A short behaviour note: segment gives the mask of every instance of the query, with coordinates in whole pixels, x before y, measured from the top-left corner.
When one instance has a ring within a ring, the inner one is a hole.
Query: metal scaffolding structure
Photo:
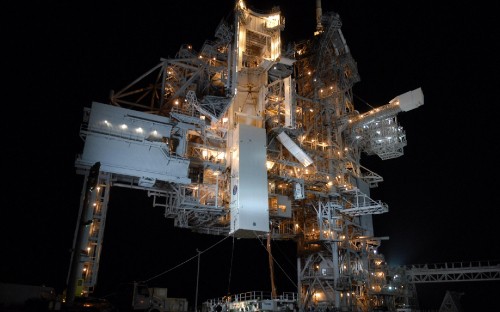
[[[374,236],[372,214],[388,213],[388,204],[370,198],[370,188],[377,187],[382,177],[361,165],[361,155],[377,155],[383,160],[402,156],[406,141],[405,133],[396,116],[423,105],[423,94],[420,88],[395,97],[385,105],[363,113],[356,111],[352,88],[360,79],[355,62],[341,30],[342,23],[338,13],[323,13],[317,0],[317,31],[311,39],[293,44],[289,50],[283,50],[280,34],[286,25],[278,7],[265,14],[252,11],[240,0],[235,3],[233,20],[221,22],[215,32],[215,39],[206,41],[198,52],[191,45],[182,45],[174,58],[165,59],[123,89],[112,93],[109,104],[95,103],[85,111],[81,134],[85,142],[84,152],[75,160],[78,173],[88,175],[91,165],[100,162],[99,188],[91,192],[99,201],[87,203],[89,227],[83,237],[86,254],[73,254],[81,260],[76,277],[81,295],[91,294],[96,279],[104,219],[100,219],[110,198],[98,192],[113,186],[143,189],[153,200],[153,206],[164,208],[164,217],[173,219],[175,226],[203,234],[228,235],[244,238],[263,238],[269,235],[276,240],[295,240],[299,248],[297,264],[298,304],[302,312],[311,307],[336,309],[344,311],[369,311],[379,306],[397,307],[415,305],[416,295],[413,283],[427,280],[421,270],[389,267],[377,249],[385,238]],[[474,279],[481,276],[472,275],[465,278]],[[84,184],[84,194],[90,191]],[[103,223],[98,232],[99,219]]]

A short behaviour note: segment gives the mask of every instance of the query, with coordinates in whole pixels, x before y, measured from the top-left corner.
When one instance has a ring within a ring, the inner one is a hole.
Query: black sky
[[[409,264],[500,259],[500,249],[497,217],[500,206],[496,200],[498,170],[495,129],[498,123],[498,28],[494,16],[499,7],[469,3],[426,1],[323,1],[323,11],[339,12],[343,22],[342,31],[357,63],[361,81],[353,87],[358,110],[385,104],[399,94],[422,87],[426,104],[415,110],[399,114],[398,118],[407,135],[408,144],[402,157],[386,161],[364,156],[361,164],[385,178],[378,188],[372,190],[371,197],[389,204],[389,213],[374,217],[376,235],[390,237],[380,248],[390,264]],[[181,44],[190,43],[197,49],[207,39],[212,39],[218,23],[231,12],[233,1],[184,1],[143,2],[93,1],[19,3],[3,10],[5,53],[2,62],[6,81],[4,97],[4,178],[2,215],[4,219],[0,238],[3,251],[0,280],[8,282],[49,285],[61,290],[65,283],[83,179],[75,174],[74,158],[84,145],[78,134],[84,106],[89,107],[92,101],[107,103],[110,90],[119,90],[157,64],[162,57],[173,57]],[[112,190],[98,284],[95,292],[103,296],[119,282],[148,279],[172,268],[218,242],[223,237],[195,235],[173,227],[141,192],[117,188]],[[268,289],[267,257],[260,241],[226,240],[202,255],[199,293],[202,299],[243,291]],[[264,11],[278,4],[286,19],[284,38],[287,43],[309,38],[314,30],[314,1],[254,1],[247,4]],[[438,308],[446,289],[466,292],[462,300],[468,308],[477,299],[484,308],[496,306],[490,291],[500,289],[500,282],[422,284],[418,289],[422,306]],[[194,298],[197,262],[193,260],[152,281],[168,288],[171,296]],[[282,257],[281,263],[294,280],[295,259]],[[284,244],[275,248],[276,254],[294,255],[293,245]],[[293,291],[293,285],[281,277],[278,291]]]

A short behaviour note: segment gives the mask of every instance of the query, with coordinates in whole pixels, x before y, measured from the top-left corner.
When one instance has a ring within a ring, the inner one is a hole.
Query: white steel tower
[[[100,199],[96,201],[82,201],[83,216],[79,223],[81,247],[86,252],[73,254],[74,264],[69,282],[77,296],[91,293],[96,282],[102,233],[107,197],[96,193],[115,185],[143,189],[153,198],[155,206],[163,207],[165,217],[174,219],[175,226],[206,234],[251,238],[264,237],[277,240],[295,240],[298,247],[297,274],[300,309],[310,306],[368,310],[375,306],[408,302],[414,294],[407,288],[393,289],[387,278],[389,273],[383,256],[376,252],[384,237],[374,237],[372,215],[388,212],[387,204],[370,198],[370,190],[384,179],[360,164],[362,154],[377,155],[383,160],[402,156],[406,141],[405,133],[396,116],[424,104],[420,87],[388,100],[387,104],[361,114],[354,107],[352,88],[359,79],[357,68],[341,30],[342,24],[338,13],[323,13],[317,0],[317,30],[312,38],[292,45],[290,49],[284,51],[280,36],[286,24],[278,7],[264,14],[252,11],[241,0],[236,2],[231,21],[220,22],[213,40],[206,41],[199,51],[188,45],[183,45],[174,58],[165,59],[125,88],[113,94],[109,104],[95,103],[85,110],[84,125],[81,132],[85,145],[75,164],[79,172],[88,175],[90,168],[99,162],[98,187],[90,189],[86,183],[82,197]]]

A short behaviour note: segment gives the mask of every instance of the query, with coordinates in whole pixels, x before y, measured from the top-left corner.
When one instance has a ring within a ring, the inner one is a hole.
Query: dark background
[[[361,81],[354,86],[355,102],[360,111],[386,104],[397,95],[422,87],[425,104],[414,111],[399,113],[398,118],[407,135],[408,144],[403,157],[384,161],[374,157],[363,157],[361,164],[385,178],[378,188],[372,189],[371,198],[389,204],[389,213],[374,216],[375,235],[391,237],[379,248],[391,265],[500,259],[496,216],[500,208],[496,199],[498,170],[496,129],[498,116],[498,37],[496,15],[499,5],[491,4],[426,1],[344,1],[323,1],[323,11],[339,12],[343,22],[342,31],[358,65]],[[15,8],[8,2],[2,10],[3,55],[2,62],[4,87],[3,98],[4,177],[2,213],[0,281],[51,286],[62,292],[65,284],[83,180],[75,174],[74,161],[84,144],[78,134],[84,107],[90,107],[92,101],[108,103],[109,91],[121,89],[160,62],[160,58],[173,57],[182,44],[188,43],[198,50],[206,39],[213,39],[218,23],[231,12],[234,1],[184,1],[155,2],[79,1],[16,2]],[[193,234],[175,227],[142,191],[112,188],[96,296],[111,294],[118,283],[153,278],[150,282],[168,288],[170,297],[187,297],[193,305],[196,288],[197,252],[212,247],[200,257],[199,300],[247,291],[271,289],[264,241],[226,239],[215,246],[223,237]],[[447,290],[463,291],[462,303],[468,312],[495,308],[500,281],[423,284],[417,287],[422,308],[438,308]],[[253,1],[247,4],[263,12],[278,4],[287,21],[283,35],[285,43],[310,38],[315,28],[315,1]],[[275,267],[278,291],[295,291],[296,270],[295,245],[290,242],[273,243],[273,251],[280,267]]]

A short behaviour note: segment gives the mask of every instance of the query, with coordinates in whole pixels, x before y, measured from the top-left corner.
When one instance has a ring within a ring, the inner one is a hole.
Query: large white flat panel
[[[231,194],[231,234],[237,237],[247,237],[254,238],[258,235],[269,232],[268,192],[267,185],[266,150],[266,136],[265,129],[242,124],[239,124],[235,130],[233,137],[232,165]]]
[[[168,140],[171,135],[172,125],[169,118],[164,117],[94,102],[88,120],[88,127],[83,151],[76,162],[77,166],[90,166],[97,162],[101,163],[101,171],[136,177],[179,183],[190,183],[190,179],[187,178],[188,174],[189,159],[172,155]]]

